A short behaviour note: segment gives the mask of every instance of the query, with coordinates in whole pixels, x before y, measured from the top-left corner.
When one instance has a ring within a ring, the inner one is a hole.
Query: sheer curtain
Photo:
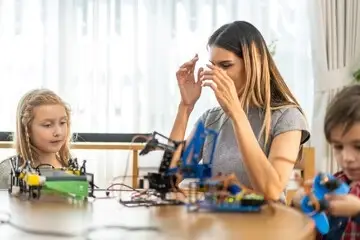
[[[213,30],[225,23],[236,20],[246,20],[258,27],[269,44],[276,39],[276,50],[275,59],[284,77],[304,109],[310,122],[312,116],[313,84],[307,15],[307,1],[279,0],[151,0],[1,0],[0,5],[0,73],[1,84],[0,93],[0,131],[13,131],[15,126],[15,109],[20,96],[31,88],[46,87],[52,89],[64,98],[72,106],[73,122],[72,129],[76,132],[115,132],[119,133],[160,131],[166,134],[170,131],[176,113],[179,97],[175,75],[178,66],[198,53],[200,57],[200,66],[208,61],[206,42]],[[96,173],[97,180],[104,184],[114,176],[125,174],[125,164],[128,157],[126,152],[117,152],[77,151],[78,157],[88,159],[90,169]],[[190,127],[203,111],[217,103],[211,91],[205,90],[190,120]],[[159,162],[159,155],[154,154],[140,160],[142,165],[157,166]]]
[[[326,140],[323,133],[325,113],[326,108],[333,99],[336,94],[345,86],[351,84],[353,79],[352,73],[360,67],[360,43],[359,39],[360,35],[360,6],[359,1],[355,0],[343,1],[331,1],[313,0],[309,6],[311,22],[311,33],[313,53],[314,73],[315,78],[314,103],[318,110],[314,112],[313,123],[313,144],[316,150],[316,170],[334,173],[340,169],[332,154],[332,150]]]

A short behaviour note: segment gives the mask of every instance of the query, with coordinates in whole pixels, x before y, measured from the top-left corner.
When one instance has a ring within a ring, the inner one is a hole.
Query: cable
[[[120,188],[119,190],[113,189],[111,189],[115,186],[125,187],[128,188],[128,191],[132,191],[139,192],[141,191],[137,190],[134,188],[125,184],[121,183],[114,183],[110,185],[106,190],[106,195],[109,196],[109,193],[112,191],[118,191],[120,192],[124,190]]]
[[[99,191],[104,191],[106,196],[104,197],[96,197],[92,200],[95,201],[101,199],[113,199],[117,197],[111,196],[110,197],[110,192],[124,192],[122,191],[130,192],[128,191],[138,194],[138,197],[143,196],[138,200],[133,200],[135,199],[127,200],[127,201],[122,199],[120,194],[119,201],[119,203],[124,206],[129,208],[132,207],[145,207],[169,205],[179,205],[179,203],[167,203],[165,202],[159,203],[160,199],[160,195],[155,192],[150,191],[152,190],[138,190],[128,185],[121,183],[113,183],[108,187],[104,189],[98,188],[100,189],[96,189],[93,191],[101,192]],[[120,186],[120,189],[115,189],[112,187],[117,187],[115,186]],[[155,199],[150,199],[151,197],[155,197]],[[121,187],[124,187],[128,189],[124,189]]]
[[[137,135],[132,138],[129,148],[129,150],[126,162],[124,174],[119,176],[114,177],[111,181],[111,184],[114,184],[115,181],[121,178],[122,178],[122,182],[125,182],[126,177],[130,177],[127,174],[129,166],[130,158],[132,152],[131,149],[133,145],[137,139],[142,138],[146,141],[147,141],[153,136],[141,135]],[[115,184],[114,186],[116,186]],[[125,186],[124,184],[123,186]]]
[[[126,162],[125,171],[124,175],[123,176],[122,182],[125,182],[125,177],[127,174],[127,173],[129,166],[130,159],[130,155],[132,151],[131,150],[132,145],[134,144],[137,139],[142,138],[146,141],[148,141],[151,137],[152,136],[141,135],[137,135],[132,138],[131,143],[129,149],[128,157]],[[114,178],[113,181],[115,181]]]
[[[2,211],[0,211],[0,216],[4,215],[6,219],[0,219],[0,225],[8,225],[20,231],[28,234],[35,235],[49,236],[67,238],[82,237],[86,239],[91,239],[90,234],[98,231],[112,229],[117,229],[127,231],[149,231],[160,232],[160,229],[158,227],[150,226],[135,226],[113,225],[105,225],[88,227],[81,231],[77,233],[72,233],[56,231],[41,230],[28,228],[24,226],[18,224],[12,221],[12,217],[10,213]]]
[[[116,192],[131,191],[137,194],[139,199],[123,200],[120,195],[119,199],[119,203],[124,206],[129,208],[140,207],[164,206],[173,205],[183,205],[183,202],[175,199],[167,200],[166,198],[165,200],[161,198],[161,194],[157,193],[157,192],[150,189],[144,190],[139,190],[132,187],[128,185],[121,183],[114,183],[105,189],[97,189],[93,191],[104,191],[106,195],[106,197],[98,197],[94,198],[94,200],[101,199],[112,199],[116,197],[110,196],[110,192]],[[124,187],[128,189],[114,189],[112,188],[117,186]],[[155,199],[150,199],[153,198]]]

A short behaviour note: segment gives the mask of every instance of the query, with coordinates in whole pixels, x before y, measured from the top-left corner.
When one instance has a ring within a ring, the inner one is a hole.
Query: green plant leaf
[[[269,51],[272,56],[274,56],[276,53],[276,44],[277,40],[275,40],[271,41],[271,42],[268,46]]]

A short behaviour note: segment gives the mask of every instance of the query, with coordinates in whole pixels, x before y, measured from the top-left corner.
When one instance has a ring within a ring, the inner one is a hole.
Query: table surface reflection
[[[58,199],[22,200],[9,196],[7,191],[0,191],[0,212],[11,212],[12,220],[17,224],[31,229],[53,231],[58,231],[70,233],[80,232],[91,226],[118,225],[133,227],[141,227],[152,226],[160,228],[160,232],[142,231],[128,231],[117,229],[96,231],[89,235],[89,239],[136,239],[155,239],[159,240],[178,239],[200,240],[219,239],[272,239],[276,240],[287,239],[314,239],[314,228],[311,220],[299,212],[283,205],[278,204],[274,205],[275,212],[271,207],[265,206],[261,213],[242,214],[236,213],[188,213],[184,206],[145,207],[129,208],[122,205],[114,198],[110,199],[100,199],[82,204],[70,203],[65,200]],[[58,239],[87,239],[82,236],[71,238],[32,235],[18,230],[8,225],[0,225],[0,239],[25,239],[29,240]],[[0,221],[7,217],[0,213]]]

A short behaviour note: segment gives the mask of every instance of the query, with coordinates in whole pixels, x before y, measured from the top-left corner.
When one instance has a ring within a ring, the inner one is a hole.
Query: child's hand
[[[351,217],[356,215],[360,213],[360,199],[356,196],[352,194],[342,195],[330,195],[330,194],[325,196],[325,198],[329,203],[329,207],[328,211],[331,215],[336,216],[347,217]]]

